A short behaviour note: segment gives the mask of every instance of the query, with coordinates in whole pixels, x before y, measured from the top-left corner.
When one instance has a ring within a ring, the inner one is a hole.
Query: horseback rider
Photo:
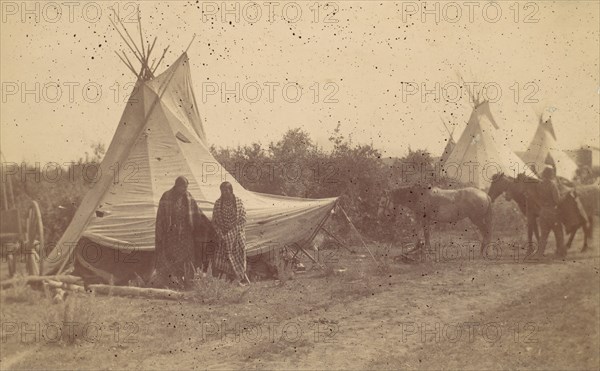
[[[558,207],[561,200],[561,196],[553,167],[548,165],[543,170],[541,174],[542,181],[539,185],[539,190],[540,214],[539,218],[540,224],[540,245],[537,253],[539,257],[543,257],[550,231],[554,232],[556,244],[556,257],[562,257],[566,256],[566,249],[564,243],[564,238],[562,225],[559,219]]]

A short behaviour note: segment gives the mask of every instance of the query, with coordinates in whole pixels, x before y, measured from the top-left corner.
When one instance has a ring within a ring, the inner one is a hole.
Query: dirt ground
[[[343,250],[327,255],[329,266],[346,268],[345,272],[337,274],[333,269],[311,269],[288,280],[256,282],[248,288],[230,287],[213,292],[211,298],[203,303],[201,297],[176,301],[85,295],[73,295],[64,302],[55,304],[47,294],[24,287],[16,287],[1,292],[1,369],[266,369],[284,368],[303,369],[532,369],[579,370],[600,368],[600,314],[599,237],[597,231],[589,252],[578,252],[582,242],[579,234],[566,260],[533,261],[525,258],[524,250],[513,247],[524,244],[514,236],[501,238],[493,251],[483,258],[471,253],[467,242],[447,235],[437,237],[437,247],[415,262],[409,263],[391,259],[400,252],[399,248],[370,246],[377,258],[389,262],[378,268],[360,246],[354,246],[355,255]]]

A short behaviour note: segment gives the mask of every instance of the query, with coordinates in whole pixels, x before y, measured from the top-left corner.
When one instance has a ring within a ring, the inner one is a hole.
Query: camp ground
[[[578,370],[600,369],[600,282],[598,278],[600,199],[597,134],[589,119],[597,116],[596,73],[587,68],[598,64],[598,3],[480,3],[487,10],[466,23],[446,21],[459,4],[423,5],[412,2],[219,3],[181,2],[86,3],[80,20],[77,5],[2,3],[2,166],[0,170],[0,369],[364,369],[475,370],[520,369]],[[490,9],[498,6],[507,20],[490,21]],[[49,75],[54,81],[33,85],[26,79]],[[474,72],[489,79],[475,82]]]

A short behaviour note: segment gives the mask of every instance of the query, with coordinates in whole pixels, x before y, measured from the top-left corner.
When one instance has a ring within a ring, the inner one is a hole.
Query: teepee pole
[[[440,119],[441,119],[443,124],[447,131],[451,140],[453,140],[453,132],[450,131],[446,123],[440,115]]]
[[[150,67],[151,69],[150,68],[151,74],[154,69],[154,66],[156,62],[156,59],[153,59],[153,60]]]
[[[129,49],[135,54],[135,50],[134,50],[118,28],[115,22],[109,17],[110,22],[123,40]],[[139,58],[136,54],[136,56],[138,59],[139,61]],[[116,16],[116,11],[115,13],[115,18]],[[114,12],[114,9],[113,10]]]
[[[143,71],[143,68],[139,73],[135,72],[135,68],[134,70],[133,65],[131,62],[128,58],[125,52],[123,51],[122,50],[123,55],[126,59],[128,63],[129,63],[131,67],[134,71],[134,74],[137,76],[138,80],[141,76]]]
[[[151,72],[154,74],[154,73],[158,68],[164,57],[169,48],[169,46],[166,47],[168,48],[165,48],[161,57],[157,63],[157,64]]]
[[[138,60],[139,58],[141,63],[143,56],[143,55],[140,51],[127,29],[123,24],[121,20],[117,17],[118,22],[120,23],[127,36],[135,48],[135,52],[137,52],[141,57],[140,59],[138,56]],[[115,12],[116,15],[116,12],[113,7],[113,11]],[[133,48],[132,51],[133,52],[134,52]]]
[[[144,64],[140,58],[135,51],[128,42],[127,40],[119,30],[113,20],[109,17],[109,19],[113,25],[113,26],[118,33],[121,37],[125,43],[135,56],[142,65],[142,68]],[[136,71],[134,75],[139,76],[139,75]]]
[[[125,33],[133,45],[133,48],[117,27],[114,21],[109,17],[109,19],[123,40],[141,64],[142,66],[142,70],[138,76],[143,76],[144,69],[149,69],[145,56],[140,51],[133,39],[126,28],[118,17],[115,9],[113,7],[112,9],[115,17],[125,32]],[[143,48],[143,42],[142,45]]]
[[[185,50],[186,54],[192,44],[196,36],[196,34],[194,34],[191,41],[190,42]]]
[[[154,47],[157,40],[157,37],[155,37],[151,45],[149,46],[147,54],[147,60],[149,60],[150,55],[153,50]]]
[[[130,70],[133,74],[137,76],[137,74],[131,65],[126,62],[123,58],[123,57],[120,56],[116,50],[115,53],[119,58]]]
[[[146,63],[144,57],[144,55],[142,54],[137,46],[137,45],[133,40],[127,29],[123,26],[123,28],[126,34],[129,38],[131,42],[134,46],[135,47],[135,51],[137,51],[137,55],[134,51],[134,53],[142,65],[142,70],[146,67]],[[139,57],[138,55],[139,53]]]
[[[138,27],[140,35],[140,37],[142,53],[141,53],[145,60],[147,56],[145,53],[144,46],[141,21],[139,7],[139,4],[137,8]]]

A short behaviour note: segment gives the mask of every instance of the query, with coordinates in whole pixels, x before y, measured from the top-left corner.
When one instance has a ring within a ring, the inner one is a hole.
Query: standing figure
[[[539,257],[543,257],[547,243],[550,231],[554,232],[556,247],[556,257],[562,257],[566,256],[566,249],[564,243],[564,238],[562,225],[559,218],[558,208],[561,198],[553,166],[546,166],[541,175],[542,181],[539,185],[539,195],[538,199],[540,204],[539,216],[540,230],[540,245],[537,253]]]
[[[246,246],[245,235],[246,213],[242,200],[234,195],[231,183],[227,182],[223,182],[220,186],[221,196],[214,204],[212,221],[219,240],[214,259],[213,271],[218,277],[222,274],[226,274],[230,280],[237,280],[242,286],[244,281],[249,282],[246,273]]]
[[[187,190],[188,181],[185,177],[181,176],[176,179],[174,186],[163,194],[160,200],[157,214],[155,232],[155,267],[157,281],[154,285],[176,288],[190,288],[194,274],[195,251],[202,246],[197,246],[210,227],[210,221],[199,209],[195,200]]]

